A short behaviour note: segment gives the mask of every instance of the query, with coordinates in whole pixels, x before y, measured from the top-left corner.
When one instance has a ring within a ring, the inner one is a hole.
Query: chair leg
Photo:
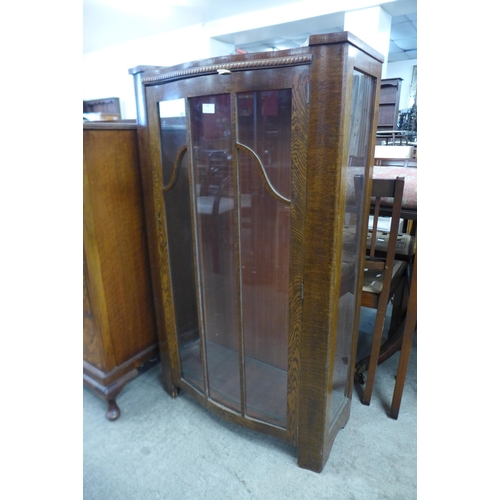
[[[389,331],[389,336],[390,336],[397,331],[403,320],[406,312],[407,305],[406,301],[406,297],[408,293],[408,287],[404,279],[398,287],[393,297],[393,304],[392,308],[391,321]]]
[[[407,370],[410,356],[413,337],[417,321],[417,260],[415,255],[412,280],[410,286],[409,301],[400,355],[397,372],[395,385],[390,413],[390,417],[397,419],[398,417]]]
[[[378,361],[381,346],[387,308],[386,305],[387,301],[386,301],[378,306],[373,335],[370,358],[369,359],[368,371],[366,379],[365,389],[362,398],[362,403],[366,405],[370,405]]]

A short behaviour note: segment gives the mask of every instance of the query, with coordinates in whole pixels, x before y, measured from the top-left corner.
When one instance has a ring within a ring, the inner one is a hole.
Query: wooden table
[[[374,166],[373,174],[373,178],[394,178],[400,176],[405,178],[405,183],[403,197],[402,214],[402,218],[417,221],[417,168],[386,166]],[[386,211],[390,212],[390,201],[386,207]]]
[[[377,140],[382,139],[392,139],[392,143],[395,144],[397,139],[400,142],[398,143],[407,145],[408,141],[409,131],[397,130],[378,130],[376,134]]]

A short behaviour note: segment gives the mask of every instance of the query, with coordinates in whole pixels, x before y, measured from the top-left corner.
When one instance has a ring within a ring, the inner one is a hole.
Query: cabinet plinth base
[[[159,359],[155,358],[158,353],[158,347],[156,344],[143,351],[127,362],[107,373],[100,370],[84,360],[83,363],[83,383],[91,389],[99,397],[108,403],[108,407],[106,413],[106,418],[111,421],[118,419],[121,413],[116,401],[125,384],[137,377],[141,366],[146,369],[158,363]]]
[[[117,397],[122,390],[126,383],[138,376],[138,369],[133,369],[112,383],[108,386],[102,385],[98,382],[84,373],[83,376],[83,381],[85,385],[91,388],[96,395],[108,403],[108,407],[106,413],[106,418],[111,421],[117,420],[121,413],[116,401]]]

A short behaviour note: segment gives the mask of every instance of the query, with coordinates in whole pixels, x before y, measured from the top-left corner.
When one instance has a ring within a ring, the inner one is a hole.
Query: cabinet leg
[[[106,418],[112,422],[120,417],[121,412],[116,402],[116,399],[122,390],[125,384],[136,377],[138,374],[138,369],[133,369],[109,385],[105,386],[100,383],[86,374],[83,374],[83,382],[92,389],[95,394],[108,403],[108,407],[106,413]]]
[[[111,421],[117,420],[119,417],[121,412],[116,402],[116,399],[111,399],[109,400],[108,401],[108,406],[106,414],[106,418]]]

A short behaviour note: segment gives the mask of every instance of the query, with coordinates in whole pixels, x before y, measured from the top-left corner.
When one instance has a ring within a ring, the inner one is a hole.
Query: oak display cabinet
[[[298,466],[320,472],[327,461],[336,433],[349,421],[361,286],[359,262],[367,224],[367,195],[371,186],[382,56],[351,34],[346,32],[311,36],[307,46],[291,50],[220,57],[168,67],[138,67],[131,69],[136,87],[139,141],[153,284],[157,308],[163,383],[172,397],[184,389],[208,409],[233,422],[280,438],[298,447]],[[361,175],[365,188],[363,196],[354,198],[353,175]]]

